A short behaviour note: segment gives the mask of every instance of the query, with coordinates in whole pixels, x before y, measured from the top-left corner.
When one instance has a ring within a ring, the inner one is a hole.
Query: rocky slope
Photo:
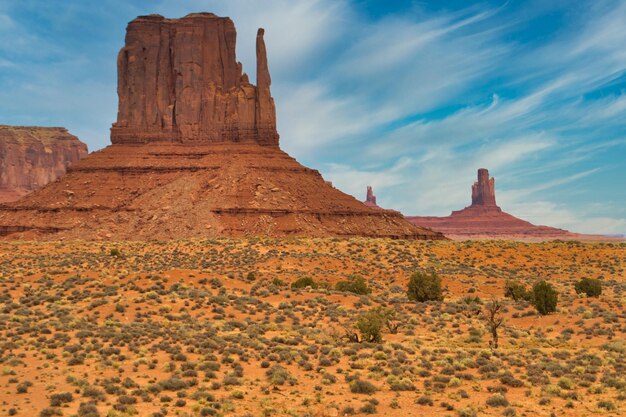
[[[279,149],[263,33],[261,28],[257,36],[257,87],[250,84],[235,56],[236,31],[230,19],[202,12],[179,19],[166,19],[160,16],[139,17],[128,25],[126,44],[119,54],[119,114],[111,130],[112,145],[73,165],[62,181],[53,183],[17,202],[0,208],[0,234],[13,238],[148,239],[177,239],[199,237],[258,235],[275,236],[358,236],[415,239],[442,239],[443,235],[408,223],[400,213],[369,208],[325,182],[319,172],[305,167]]]
[[[561,239],[568,240],[613,240],[605,236],[585,235],[570,232],[566,230],[545,226],[537,226],[505,212],[496,204],[495,191],[495,179],[489,177],[488,169],[480,168],[478,172],[478,178],[472,187],[472,204],[464,209],[452,212],[450,216],[440,217],[406,216],[407,220],[416,225],[432,229],[441,232],[449,238],[458,239],[472,239],[476,238],[489,239],[509,239],[537,241]]]
[[[56,179],[64,174],[68,165],[85,157],[88,153],[87,146],[64,128],[58,127],[33,127],[0,125],[0,202],[7,202],[14,201]]]

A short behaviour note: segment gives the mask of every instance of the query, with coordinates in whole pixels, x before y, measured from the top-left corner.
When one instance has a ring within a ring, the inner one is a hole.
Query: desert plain
[[[248,238],[232,239],[130,242],[40,242],[6,241],[0,244],[0,415],[28,416],[343,416],[347,415],[534,416],[623,416],[626,409],[626,243],[474,241],[415,241],[376,239]],[[505,298],[506,283],[515,282],[529,287],[541,279],[551,283],[558,292],[557,312],[541,316],[527,301]],[[436,272],[442,279],[443,301],[418,302],[407,299],[407,282],[414,271]],[[370,311],[391,312],[379,342],[354,341],[355,324]],[[485,307],[497,300],[503,307],[498,349],[492,346],[485,316]],[[573,284],[584,277],[602,281],[602,294],[596,298],[577,294]],[[361,277],[368,287],[363,294],[335,290],[337,283]],[[309,285],[292,288],[298,280]]]

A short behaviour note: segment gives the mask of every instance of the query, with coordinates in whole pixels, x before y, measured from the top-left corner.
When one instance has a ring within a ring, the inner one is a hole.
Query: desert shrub
[[[266,371],[266,375],[268,379],[272,385],[284,385],[287,381],[291,385],[295,385],[297,381],[286,369],[279,365],[275,365]]]
[[[556,308],[558,300],[558,294],[551,284],[544,281],[540,281],[533,286],[532,295],[532,302],[534,306],[541,315],[545,315],[556,311]]]
[[[505,284],[504,296],[512,299],[516,301],[525,300],[530,301],[531,297],[531,293],[529,293],[524,285],[516,281],[508,280]]]
[[[73,396],[72,394],[68,392],[63,392],[65,393],[52,394],[50,398],[50,405],[54,407],[56,407],[60,406],[65,403],[71,403],[73,400]]]
[[[362,295],[366,295],[371,293],[371,290],[363,278],[359,276],[352,276],[346,281],[341,281],[336,283],[335,290],[343,292],[349,292]]]
[[[167,380],[162,381],[159,383],[160,387],[164,390],[171,391],[178,391],[184,389],[188,386],[186,382],[178,378],[173,377]]]
[[[78,416],[81,417],[99,417],[100,415],[97,408],[95,404],[91,403],[81,403],[78,410]]]
[[[356,380],[351,381],[349,385],[350,387],[350,391],[353,393],[371,394],[377,391],[377,388],[373,384],[368,381],[358,379],[354,379]]]
[[[319,287],[319,284],[314,281],[313,278],[309,277],[301,277],[291,284],[291,288],[293,289],[297,289],[309,287],[315,289]]]
[[[602,400],[597,403],[598,408],[602,408],[608,411],[613,411],[617,409],[617,407],[610,401]]]
[[[20,383],[19,383],[16,388],[17,393],[20,394],[26,393],[28,392],[28,388],[32,386],[32,383],[29,381],[25,381]]]
[[[62,416],[63,414],[61,410],[57,408],[53,408],[49,407],[50,408],[45,408],[39,413],[40,417]]]
[[[387,381],[392,391],[411,391],[415,390],[415,386],[411,380],[404,378],[389,377]]]
[[[365,342],[376,343],[382,342],[382,336],[383,326],[385,325],[386,321],[384,314],[378,309],[372,309],[361,314],[357,320],[356,327],[361,336],[361,340]]]
[[[428,396],[420,396],[416,401],[417,404],[422,405],[426,405],[433,406],[434,403],[432,399]]]
[[[121,251],[117,248],[111,248],[109,252],[109,255],[115,257],[120,257],[121,255]]]
[[[284,281],[283,281],[279,278],[276,277],[271,280],[272,284],[278,287],[281,287],[285,285]]]
[[[601,281],[597,279],[588,278],[584,278],[579,281],[575,283],[575,290],[577,294],[584,294],[589,297],[597,297],[601,295],[602,291],[602,285]]]
[[[342,409],[341,414],[343,416],[348,416],[356,414],[356,410],[352,407],[351,406],[347,406]]]
[[[503,416],[508,417],[514,417],[517,415],[516,410],[512,407],[508,407],[504,410],[503,411]]]
[[[434,301],[442,301],[443,297],[440,277],[436,273],[428,274],[422,271],[416,271],[409,279],[407,291],[407,296],[410,300],[419,302]]]
[[[486,401],[487,405],[491,406],[492,407],[505,407],[509,405],[508,401],[503,395],[499,394],[495,394],[487,399]]]
[[[88,386],[83,389],[82,395],[91,398],[98,401],[104,400],[105,397],[103,392],[97,388],[92,386]]]
[[[466,407],[464,408],[459,410],[458,412],[458,416],[461,417],[477,417],[477,412],[474,408],[470,407]]]
[[[366,403],[368,404],[364,404],[359,410],[360,413],[367,414],[375,414],[377,413],[377,409],[375,404],[371,403]]]
[[[566,377],[562,377],[558,382],[558,386],[563,389],[570,390],[574,387],[575,384],[574,383],[571,379]]]

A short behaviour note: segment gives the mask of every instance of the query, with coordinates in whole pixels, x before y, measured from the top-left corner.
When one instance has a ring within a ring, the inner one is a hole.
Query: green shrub
[[[319,287],[319,284],[314,281],[313,278],[309,277],[301,277],[294,282],[292,283],[291,288],[293,289],[297,289],[309,287],[316,289]]]
[[[377,409],[375,404],[369,403],[365,404],[359,409],[360,414],[361,413],[366,414],[375,414],[377,413]]]
[[[291,375],[286,369],[279,365],[275,365],[266,371],[266,375],[269,381],[273,385],[284,385],[287,381],[291,385],[295,385],[297,381],[296,378]]]
[[[357,320],[356,327],[360,334],[362,342],[378,343],[382,342],[382,330],[386,322],[386,318],[379,308],[375,308],[361,314]]]
[[[551,284],[544,281],[540,281],[533,286],[532,295],[532,302],[534,306],[541,315],[545,315],[556,311],[556,308],[558,300],[558,294]]]
[[[392,391],[415,391],[415,386],[412,381],[406,378],[398,378],[393,376],[388,378],[387,382],[389,386]]]
[[[436,273],[428,274],[422,271],[416,271],[410,278],[408,283],[407,296],[410,300],[419,302],[434,301],[442,301],[443,297],[440,278]]]
[[[597,403],[598,408],[602,408],[608,411],[613,411],[617,409],[617,407],[610,401],[602,400]]]
[[[420,405],[426,405],[433,406],[434,402],[431,397],[427,396],[422,396],[418,398],[415,402]]]
[[[81,403],[78,410],[78,417],[99,417],[100,415],[97,408],[95,404],[91,403]]]
[[[477,417],[477,412],[473,407],[469,406],[468,407],[458,410],[458,416],[461,417]]]
[[[57,408],[44,408],[44,409],[40,411],[40,417],[45,417],[62,416],[63,414],[61,410]]]
[[[508,280],[505,284],[504,296],[512,299],[516,301],[524,300],[528,301],[532,298],[530,293],[529,293],[524,285],[516,281]]]
[[[583,279],[575,283],[575,290],[577,294],[584,294],[590,297],[597,297],[601,295],[602,291],[602,285],[601,281],[597,279],[587,278],[583,278]]]
[[[363,278],[359,276],[352,276],[346,281],[339,281],[335,286],[335,290],[343,292],[349,292],[362,295],[366,295],[371,293],[371,290]]]
[[[378,390],[373,384],[368,381],[364,381],[359,379],[354,379],[356,380],[351,381],[349,385],[352,393],[372,394]]]

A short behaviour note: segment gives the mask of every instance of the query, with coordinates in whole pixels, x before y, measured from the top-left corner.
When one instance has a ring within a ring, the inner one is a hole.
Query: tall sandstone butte
[[[450,216],[442,217],[406,216],[407,220],[416,225],[441,232],[448,237],[456,239],[470,239],[474,238],[487,239],[547,240],[558,239],[570,239],[605,240],[609,239],[603,236],[585,235],[574,233],[561,229],[545,226],[537,226],[504,212],[496,203],[495,188],[495,179],[489,176],[489,171],[484,168],[479,168],[477,181],[472,185],[472,201],[471,205],[461,210],[453,211]]]
[[[235,56],[236,32],[231,19],[199,12],[180,19],[168,19],[154,15],[137,18],[128,25],[126,42],[118,57],[119,113],[111,131],[111,145],[74,164],[62,179],[0,209],[0,234],[12,238],[56,239],[61,238],[102,239],[177,239],[199,237],[265,235],[270,236],[358,236],[415,239],[442,239],[443,235],[410,224],[397,212],[373,209],[326,183],[318,171],[304,167],[279,148],[274,103],[270,91],[270,78],[262,28],[257,33],[257,86],[250,84]]]
[[[27,194],[53,181],[65,173],[68,165],[85,157],[88,153],[87,146],[64,128],[58,127],[14,126],[0,125],[0,202],[7,202],[14,201]]]
[[[111,130],[111,143],[142,143],[154,141],[166,141],[186,143],[251,142],[277,147],[279,136],[276,130],[276,116],[274,101],[270,93],[271,80],[268,69],[263,29],[258,30],[256,42],[257,64],[257,86],[250,84],[247,74],[242,73],[242,64],[236,61],[236,32],[233,22],[228,18],[221,18],[209,13],[190,14],[182,19],[167,19],[158,15],[139,17],[128,25],[125,45],[118,55],[118,84],[119,106],[118,117]]]

